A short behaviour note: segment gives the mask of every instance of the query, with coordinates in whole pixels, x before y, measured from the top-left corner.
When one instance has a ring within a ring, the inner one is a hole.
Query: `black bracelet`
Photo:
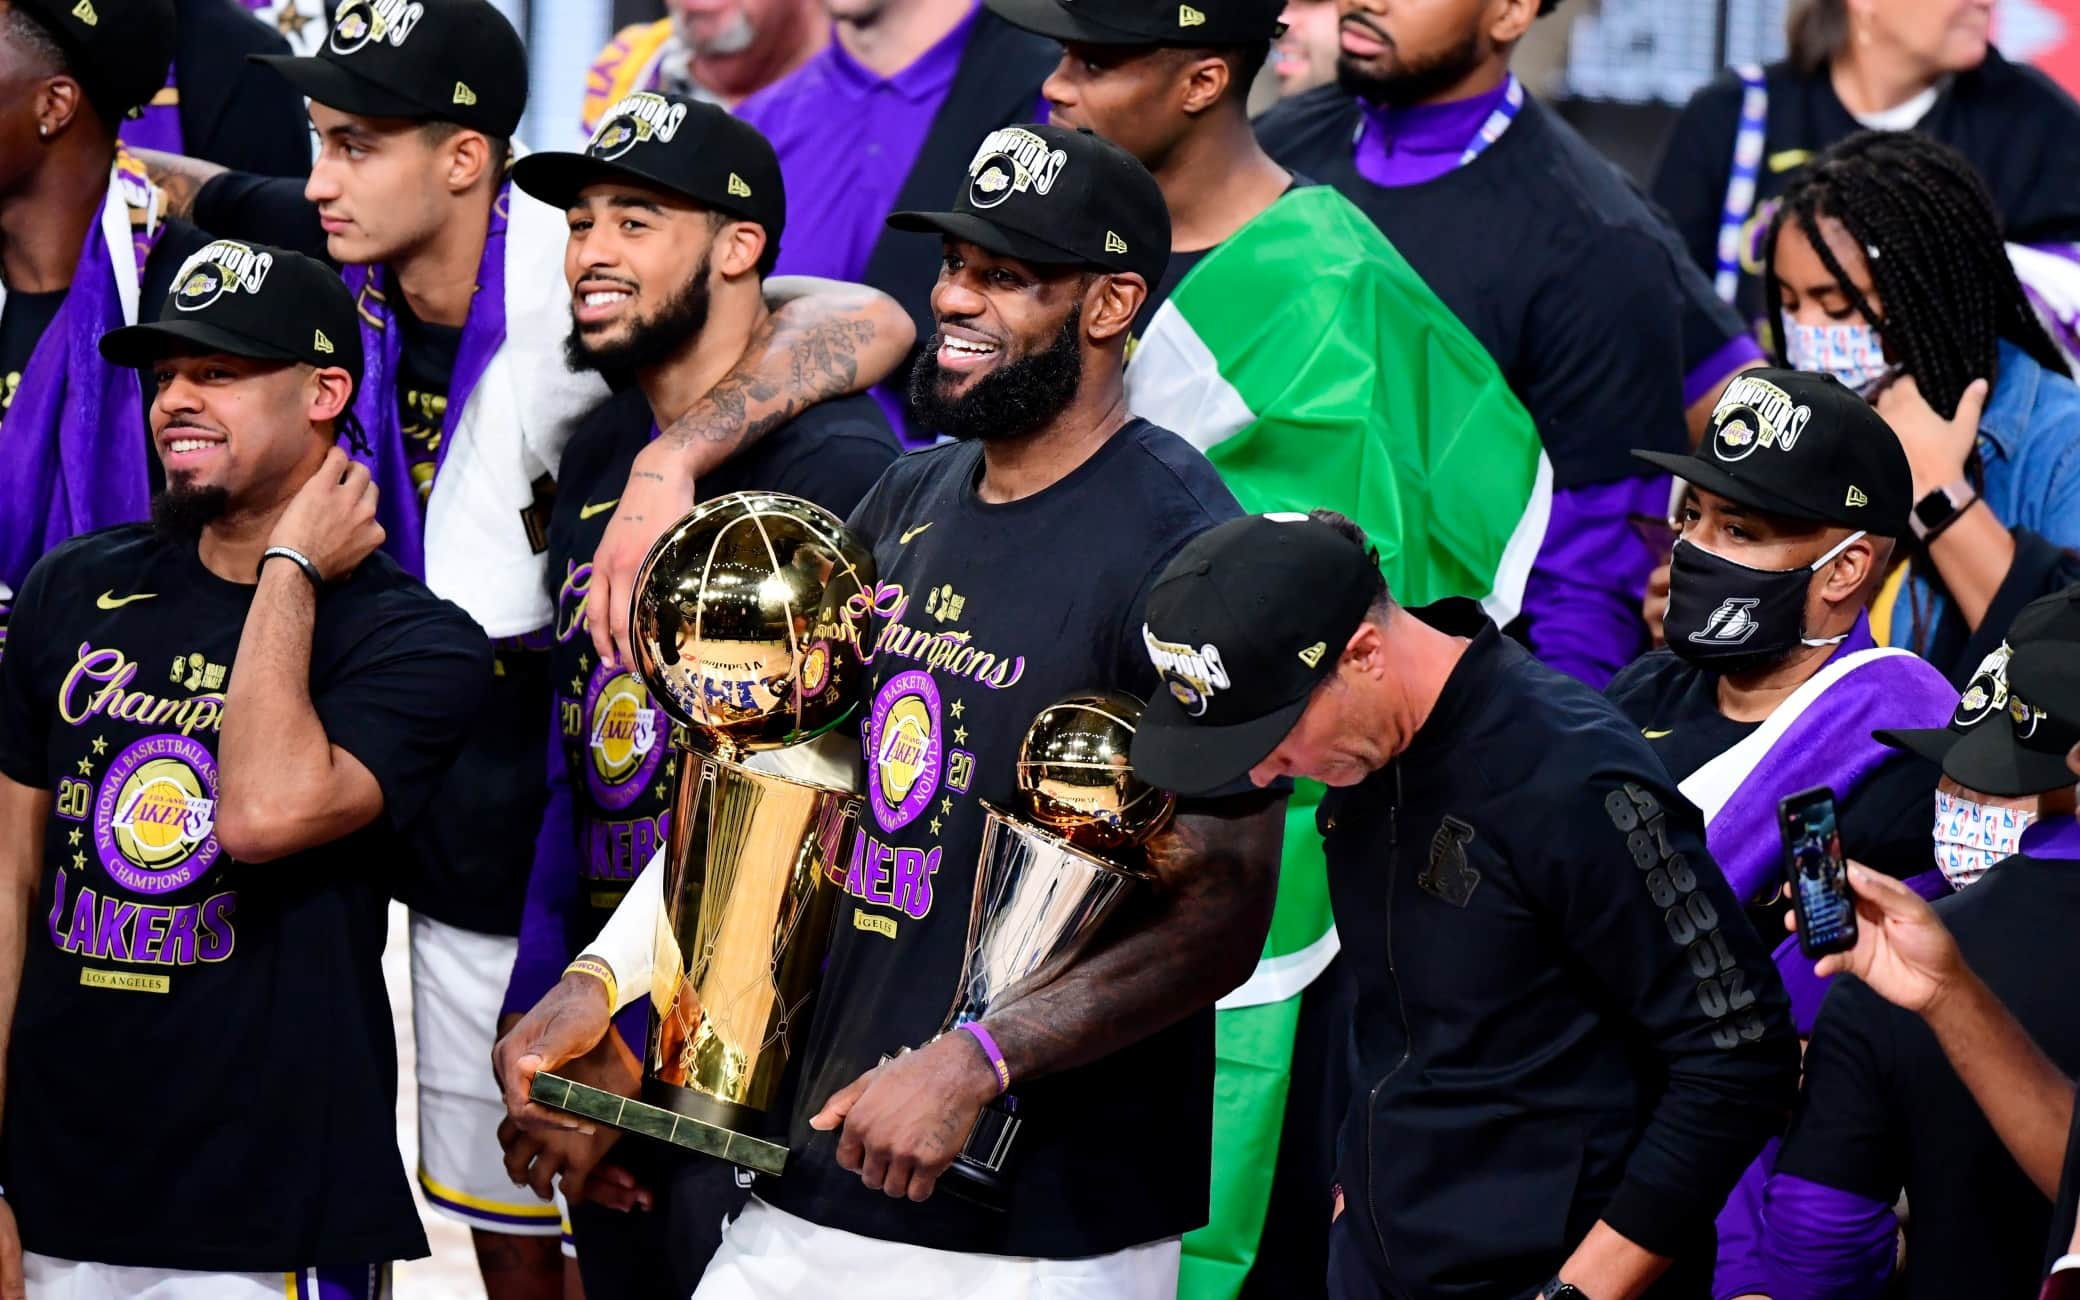
[[[315,564],[306,556],[297,550],[284,546],[273,546],[264,551],[256,568],[256,579],[269,559],[282,558],[292,561],[303,573],[312,585],[315,592],[322,592],[326,584]]]

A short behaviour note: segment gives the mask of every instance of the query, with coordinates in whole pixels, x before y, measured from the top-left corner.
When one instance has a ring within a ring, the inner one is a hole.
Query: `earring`
[[[38,133],[40,138],[48,139],[50,133],[50,128],[48,124],[40,123],[38,127]]]

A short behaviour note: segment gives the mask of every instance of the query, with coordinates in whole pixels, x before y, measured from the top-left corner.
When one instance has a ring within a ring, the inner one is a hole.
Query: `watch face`
[[[1938,489],[1924,496],[1914,507],[1916,517],[1925,526],[1932,526],[1941,522],[1954,512],[1954,505],[1946,493]]]

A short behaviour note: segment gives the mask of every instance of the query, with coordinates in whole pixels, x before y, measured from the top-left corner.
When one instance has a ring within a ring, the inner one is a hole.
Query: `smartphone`
[[[1780,827],[1786,850],[1788,874],[1802,952],[1810,959],[1853,948],[1859,938],[1855,902],[1841,849],[1834,795],[1828,787],[1817,787],[1784,798],[1779,805]]]

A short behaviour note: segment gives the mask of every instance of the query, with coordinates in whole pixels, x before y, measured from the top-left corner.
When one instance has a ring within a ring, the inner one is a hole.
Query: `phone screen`
[[[1787,865],[1802,951],[1810,958],[1848,949],[1857,942],[1857,925],[1854,902],[1841,849],[1834,798],[1831,791],[1823,787],[1786,797],[1780,804],[1780,821],[1788,859]]]

